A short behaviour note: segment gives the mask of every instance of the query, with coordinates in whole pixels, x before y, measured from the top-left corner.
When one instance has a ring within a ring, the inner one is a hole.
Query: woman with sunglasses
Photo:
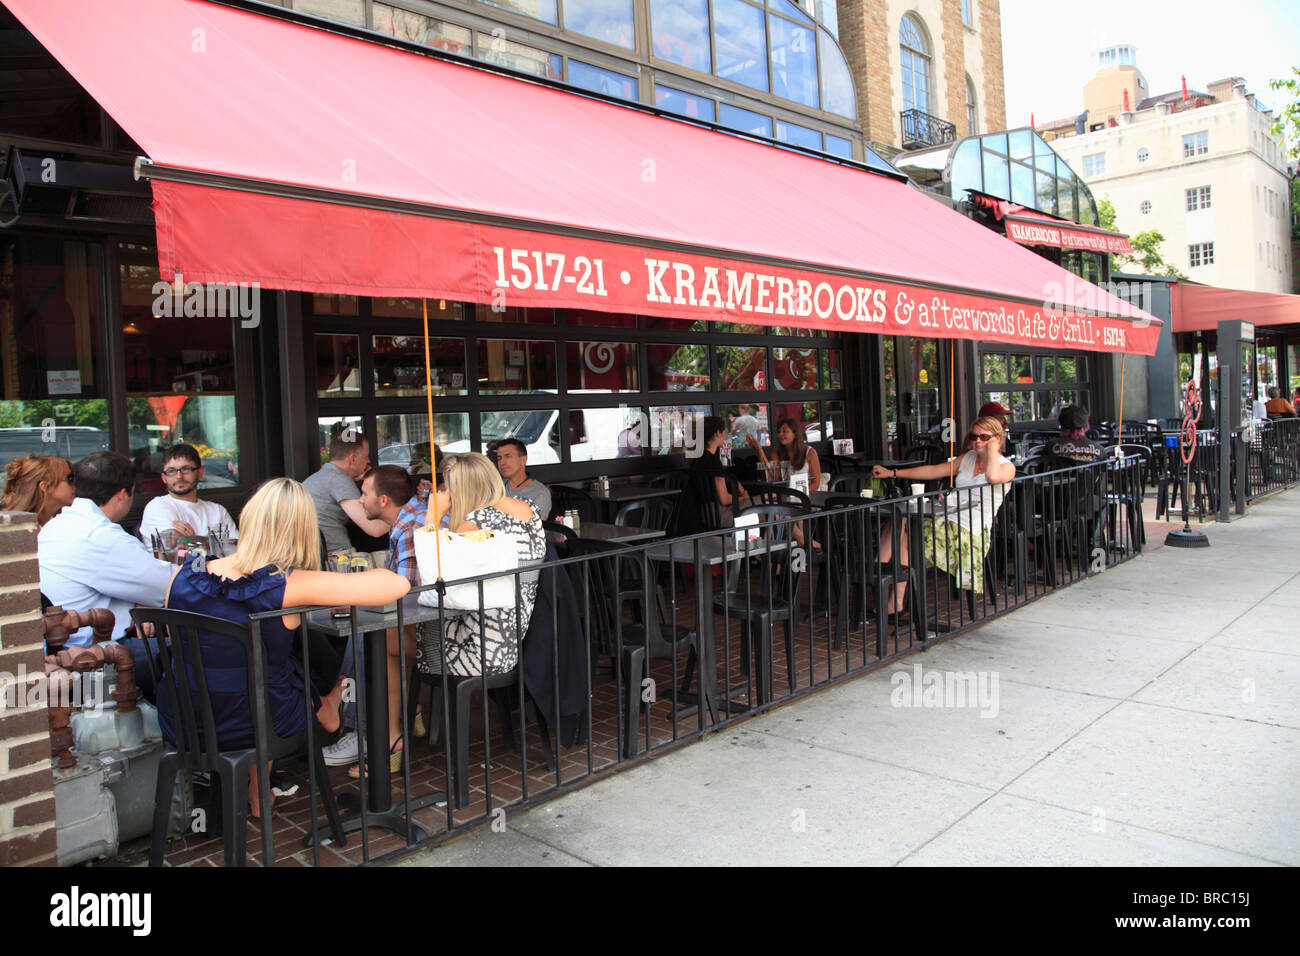
[[[1005,434],[1001,422],[994,416],[976,418],[966,437],[962,455],[942,464],[896,469],[874,466],[873,475],[878,478],[897,478],[917,481],[936,480],[951,476],[957,492],[936,508],[938,514],[921,516],[925,523],[922,536],[926,561],[953,576],[959,588],[983,592],[983,561],[988,549],[988,532],[1005,496],[1005,488],[991,488],[989,492],[969,490],[977,487],[1006,485],[1015,477],[1016,468],[1005,455]],[[879,560],[883,565],[892,559],[892,534],[883,533]],[[904,595],[905,582],[897,586],[888,613],[894,614]],[[900,536],[900,566],[908,566],[908,536]]]
[[[43,526],[65,506],[72,504],[75,497],[75,480],[72,465],[68,460],[56,456],[32,455],[22,458],[16,458],[7,463],[2,510],[31,512],[36,514],[39,528]]]

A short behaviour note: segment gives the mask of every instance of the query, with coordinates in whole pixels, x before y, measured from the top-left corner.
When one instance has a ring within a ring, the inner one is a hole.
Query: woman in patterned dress
[[[872,470],[875,478],[895,477],[917,481],[934,480],[952,476],[957,492],[936,508],[940,514],[921,516],[925,560],[953,576],[959,588],[983,592],[983,561],[989,546],[988,533],[1005,496],[1006,489],[992,486],[1006,485],[1015,477],[1015,466],[1005,455],[1005,433],[999,418],[987,416],[975,419],[966,437],[961,456],[941,464],[891,470],[878,465]],[[892,534],[886,529],[882,534],[879,561],[888,564],[892,555]],[[902,602],[906,581],[896,586],[888,613],[893,614]],[[908,566],[909,537],[905,534],[900,537],[900,565]]]
[[[448,675],[458,676],[506,673],[518,664],[520,643],[528,628],[538,589],[538,571],[520,573],[519,606],[447,614],[440,629],[437,621],[422,626],[419,656],[420,671],[430,674],[442,674],[444,656]],[[442,472],[447,487],[430,500],[433,523],[438,523],[448,513],[451,530],[462,533],[487,528],[516,537],[519,561],[540,560],[546,555],[542,520],[528,501],[507,497],[499,471],[486,456],[471,453],[444,456]],[[454,572],[443,577],[455,578]]]

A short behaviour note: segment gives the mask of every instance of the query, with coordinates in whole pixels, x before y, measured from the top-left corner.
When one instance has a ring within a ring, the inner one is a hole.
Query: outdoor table
[[[409,799],[402,809],[392,805],[388,734],[387,630],[398,627],[398,612],[382,613],[376,608],[356,607],[356,633],[363,638],[366,688],[366,752],[369,759],[366,774],[368,778],[368,801],[365,825],[382,827],[413,839],[424,839],[423,829],[412,823],[408,834],[406,813],[448,801],[446,792],[438,790],[413,800]],[[307,612],[305,623],[307,628],[338,637],[354,635],[351,618],[334,619],[328,609]],[[402,625],[409,625],[438,620],[441,613],[460,613],[419,604],[418,595],[409,594],[401,599]],[[359,815],[343,822],[345,833],[361,830],[362,821]],[[540,566],[544,561],[520,561],[520,567]],[[411,740],[403,740],[409,767]]]
[[[717,667],[713,621],[714,617],[712,567],[761,555],[769,551],[786,550],[787,543],[747,539],[738,548],[733,531],[723,535],[694,539],[681,539],[654,544],[647,549],[647,559],[654,562],[689,564],[695,567],[696,624],[699,641],[699,692],[701,724],[706,707],[713,723],[718,722]]]
[[[581,539],[627,544],[665,537],[666,531],[662,530],[610,524],[600,522],[582,521],[575,533]],[[554,544],[562,544],[566,538],[561,532],[547,531],[547,539]]]

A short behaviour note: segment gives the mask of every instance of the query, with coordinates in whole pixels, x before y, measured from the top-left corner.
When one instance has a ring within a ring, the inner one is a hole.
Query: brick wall
[[[36,522],[34,514],[0,511],[0,866],[32,864],[52,865],[56,862],[55,813],[50,755],[48,707],[43,703],[22,707],[28,697],[15,683],[20,666],[25,666],[29,687],[34,676],[43,674],[44,653],[36,555]]]
[[[944,65],[943,74],[946,109],[940,108],[936,96],[936,107],[940,112],[940,116],[956,126],[958,138],[968,134],[968,125],[966,121],[966,75],[964,46],[969,38],[974,43],[974,36],[968,33],[961,21],[961,0],[947,0],[942,7],[942,20],[940,27],[943,37]]]
[[[848,61],[854,79],[859,119],[864,138],[881,143],[897,144],[901,134],[892,111],[893,79],[891,72],[891,54],[896,35],[887,28],[887,0],[864,0],[860,3],[846,3],[839,6],[839,42]]]
[[[985,130],[994,131],[1006,129],[1007,125],[1002,43],[999,0],[979,0],[977,13],[984,71],[984,88],[982,92],[983,115],[982,122]],[[1028,125],[1029,117],[1019,117],[1010,125],[1017,127]]]

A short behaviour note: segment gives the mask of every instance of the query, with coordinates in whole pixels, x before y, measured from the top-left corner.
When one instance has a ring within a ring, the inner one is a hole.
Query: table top
[[[583,491],[595,501],[614,503],[623,503],[678,495],[682,493],[681,489],[639,485],[613,485],[606,491],[599,491],[573,483],[560,483],[565,486]]]
[[[714,565],[743,559],[749,556],[760,556],[769,550],[778,551],[786,549],[788,545],[785,541],[768,542],[762,539],[752,539],[737,548],[734,533],[729,532],[725,535],[693,540],[675,540],[650,546],[646,551],[649,560],[678,563],[694,563],[697,546],[702,564]]]
[[[665,537],[667,532],[659,530],[589,521],[582,521],[576,533],[579,539],[628,543],[645,541]],[[566,539],[561,532],[547,531],[548,540],[554,543],[561,543]]]

